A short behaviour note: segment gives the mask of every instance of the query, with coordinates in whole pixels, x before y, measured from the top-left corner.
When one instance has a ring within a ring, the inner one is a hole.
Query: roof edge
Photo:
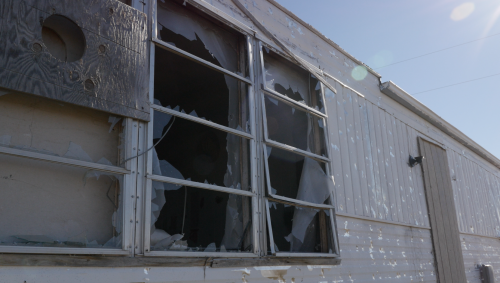
[[[382,76],[375,71],[364,63],[357,59],[342,48],[337,44],[328,38],[315,28],[311,25],[305,22],[297,16],[292,12],[274,0],[266,0],[270,3],[274,5],[295,20],[301,24],[306,28],[307,28],[326,42],[353,61],[362,66],[366,67],[369,72],[375,76],[380,79]]]
[[[388,96],[437,128],[452,138],[496,167],[500,169],[500,160],[462,132],[446,121],[411,95],[403,90],[391,81],[380,84],[380,91]]]

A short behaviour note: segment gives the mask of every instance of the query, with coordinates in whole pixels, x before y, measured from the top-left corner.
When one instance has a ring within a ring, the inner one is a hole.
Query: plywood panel
[[[446,242],[449,255],[450,255],[450,266],[452,270],[452,274],[453,282],[459,282],[460,280],[461,270],[463,270],[463,259],[459,247],[460,247],[458,226],[451,182],[449,166],[446,151],[436,146],[432,148],[433,154],[438,162],[439,174],[436,174],[439,186],[443,188],[447,188],[447,190],[439,189],[441,207],[444,211],[443,216],[445,223]]]
[[[426,157],[422,165],[424,173],[424,180],[427,203],[429,208],[430,221],[438,275],[441,282],[465,282],[465,274],[459,241],[458,227],[453,199],[453,195],[446,153],[443,149],[420,138],[419,139],[420,153]]]
[[[115,0],[109,0],[105,3],[112,5],[115,12],[111,15],[110,6],[101,11],[101,1],[92,1],[83,4],[78,1],[16,1],[8,0],[0,3],[4,12],[0,33],[3,40],[0,46],[0,86],[9,89],[29,93],[125,116],[145,120],[149,119],[149,108],[147,70],[148,71],[146,18],[144,14]],[[86,40],[86,49],[82,58],[74,62],[67,62],[59,60],[50,54],[42,40],[42,27],[40,23],[52,14],[58,14],[66,16],[75,21],[81,28]],[[106,30],[116,34],[120,34],[130,42],[126,43],[115,37],[102,37]],[[84,86],[91,81],[93,85],[91,89]],[[43,48],[33,49],[34,44],[38,44]],[[102,23],[104,18],[110,20],[106,24]]]

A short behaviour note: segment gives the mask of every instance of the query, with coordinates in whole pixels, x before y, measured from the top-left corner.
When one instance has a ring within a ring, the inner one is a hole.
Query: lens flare
[[[451,14],[450,17],[451,19],[455,21],[459,21],[464,19],[468,17],[475,9],[475,7],[474,3],[470,2],[468,2],[460,5],[453,9]]]
[[[373,68],[379,68],[388,65],[392,63],[394,58],[392,52],[391,52],[387,50],[382,50],[369,59],[369,65]]]
[[[353,79],[359,81],[364,79],[367,75],[367,69],[363,66],[357,66],[352,70],[351,75]]]

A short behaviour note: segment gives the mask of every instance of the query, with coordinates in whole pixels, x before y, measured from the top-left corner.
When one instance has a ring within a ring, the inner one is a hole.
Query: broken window
[[[0,97],[0,212],[0,250],[15,247],[43,247],[35,252],[63,253],[70,248],[92,248],[121,250],[124,227],[123,219],[125,208],[123,202],[125,168],[120,167],[126,153],[124,132],[125,124],[120,117],[115,117],[90,109],[52,101],[45,98],[18,93],[9,93]],[[70,253],[79,253],[73,249]]]
[[[218,24],[203,17],[203,14],[194,11],[185,6],[180,2],[176,3],[170,0],[158,0],[157,13],[157,37],[163,41],[202,59],[235,73],[238,73],[245,77],[247,73],[246,65],[245,40],[241,40],[241,35],[235,33]]]
[[[150,244],[152,251],[177,251],[200,252],[253,252],[252,240],[251,211],[250,207],[251,201],[249,197],[186,186],[180,186],[173,191],[171,185],[169,190],[156,191],[157,196],[152,202],[158,210],[152,213],[158,214],[151,236]],[[156,198],[162,198],[163,206],[156,206]]]
[[[249,113],[249,103],[246,84],[240,82],[236,79],[158,47],[156,46],[154,104],[182,113],[241,131],[250,132]]]
[[[263,65],[263,80],[267,83],[263,88],[262,98],[264,131],[264,144],[263,148],[266,174],[268,226],[269,243],[267,251],[275,255],[289,256],[293,253],[303,254],[320,254],[336,256],[335,234],[333,230],[333,181],[330,174],[326,135],[323,87],[314,76],[270,52],[267,49],[261,52]]]
[[[243,76],[248,73],[247,64],[248,41],[245,37],[204,18],[187,7],[173,1],[159,0],[157,9],[157,37],[154,61],[154,85],[152,115],[152,131],[149,142],[153,147],[149,160],[151,170],[149,180],[151,207],[149,212],[150,226],[147,232],[146,252],[168,254],[174,252],[185,252],[189,255],[199,252],[224,253],[253,253],[256,248],[253,241],[252,204],[255,196],[251,174],[254,139],[251,123],[252,100],[249,94],[249,79]]]
[[[296,102],[323,113],[325,112],[323,96],[321,90],[320,82],[315,77],[305,70],[280,57],[275,53],[264,47],[263,54],[263,66],[264,80],[265,84],[264,89],[271,92],[275,95],[285,98],[291,102]]]
[[[274,245],[270,245],[268,251],[274,254],[279,253],[331,253],[335,250],[332,237],[333,233],[329,209],[319,209],[299,206],[291,204],[268,201],[267,204],[270,217],[270,223],[269,227]]]
[[[325,133],[323,117],[318,117],[300,108],[292,106],[287,103],[268,95],[264,95],[265,109],[265,124],[267,137],[271,140],[294,147],[303,151],[311,152],[323,156],[326,154],[325,147]]]

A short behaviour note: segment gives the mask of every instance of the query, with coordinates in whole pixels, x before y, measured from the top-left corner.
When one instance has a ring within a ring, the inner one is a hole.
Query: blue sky
[[[279,3],[313,26],[354,56],[381,74],[383,82],[390,80],[394,82],[500,159],[500,75],[437,90],[421,93],[420,92],[486,76],[500,74],[500,1],[496,0],[463,1],[447,0],[421,0],[417,1],[399,0],[353,0],[349,1],[329,0],[278,0]],[[488,38],[427,56],[383,68],[378,67],[488,36],[498,33],[499,34]]]

